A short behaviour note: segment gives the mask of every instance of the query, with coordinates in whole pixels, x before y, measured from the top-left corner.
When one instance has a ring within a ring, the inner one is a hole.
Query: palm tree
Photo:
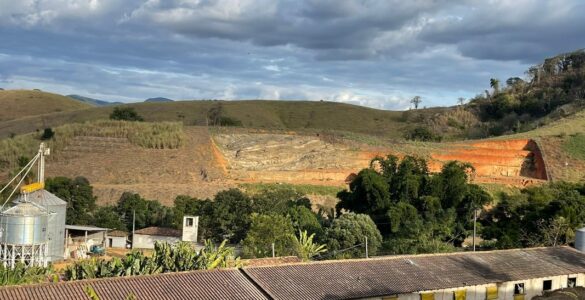
[[[499,85],[500,81],[499,80],[495,78],[491,78],[490,81],[490,85],[494,91],[494,95],[495,94],[499,93]]]

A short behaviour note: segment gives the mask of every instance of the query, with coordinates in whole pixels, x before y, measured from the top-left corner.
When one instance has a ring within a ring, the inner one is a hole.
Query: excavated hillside
[[[546,181],[547,177],[546,167],[539,148],[534,141],[527,139],[496,141],[484,141],[472,143],[455,143],[435,144],[431,150],[419,148],[418,154],[412,150],[416,145],[400,144],[383,147],[375,147],[347,142],[329,143],[316,136],[300,136],[292,134],[217,134],[215,140],[229,164],[229,176],[240,181],[284,182],[302,184],[343,185],[349,175],[369,166],[370,161],[377,156],[415,154],[422,155],[428,158],[430,171],[438,173],[445,162],[456,160],[469,163],[475,167],[474,181],[480,183],[497,183],[521,187]]]
[[[538,145],[530,139],[502,140],[489,140],[470,143],[398,143],[374,146],[352,140],[332,138],[318,134],[301,134],[293,132],[264,132],[241,130],[221,130],[212,135],[206,127],[184,127],[185,141],[179,149],[148,149],[137,146],[122,138],[86,137],[77,137],[58,153],[54,153],[46,168],[48,176],[87,177],[93,185],[99,204],[111,204],[116,202],[124,191],[136,192],[148,199],[156,199],[169,206],[177,195],[188,195],[200,198],[211,197],[220,190],[248,183],[281,183],[339,187],[343,189],[349,176],[368,166],[372,158],[392,154],[400,156],[408,154],[422,155],[428,159],[431,171],[439,171],[443,163],[453,160],[469,162],[476,168],[474,182],[496,183],[519,187],[544,182],[547,178],[547,170]]]

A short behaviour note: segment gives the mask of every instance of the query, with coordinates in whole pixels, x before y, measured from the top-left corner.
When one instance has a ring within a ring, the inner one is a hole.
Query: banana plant
[[[320,254],[327,252],[326,246],[322,244],[323,245],[316,244],[313,240],[315,235],[314,233],[309,236],[306,230],[301,232],[299,229],[299,236],[294,236],[294,241],[296,249],[297,255],[300,258],[305,261],[307,261]]]

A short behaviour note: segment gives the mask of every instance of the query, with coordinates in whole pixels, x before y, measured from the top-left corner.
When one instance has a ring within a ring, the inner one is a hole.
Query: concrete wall
[[[199,217],[197,216],[184,216],[183,218],[182,237],[182,241],[193,242],[197,242],[198,234],[198,227]],[[191,220],[191,224],[190,227],[187,221],[189,219]]]
[[[543,280],[552,280],[552,285],[551,290],[567,288],[568,278],[573,277],[577,279],[577,286],[585,286],[585,274],[573,274],[571,275],[565,275],[515,281],[506,282],[498,284],[481,285],[456,288],[439,290],[425,291],[418,293],[404,294],[398,295],[398,297],[393,296],[366,298],[370,300],[420,300],[421,294],[428,293],[434,293],[434,300],[454,300],[453,292],[459,290],[466,290],[466,296],[465,300],[485,300],[487,288],[491,286],[498,286],[498,300],[514,300],[514,288],[516,283],[524,283],[525,295],[524,299],[528,300],[543,294]]]
[[[175,243],[181,241],[180,237],[157,236],[144,235],[138,234],[134,234],[133,243],[133,248],[148,249],[153,249],[154,247],[154,242],[157,241],[165,241],[171,243]]]
[[[108,236],[107,238],[106,245],[107,247],[116,248],[126,248],[126,242],[127,238],[125,237]],[[110,242],[111,240],[111,244]]]

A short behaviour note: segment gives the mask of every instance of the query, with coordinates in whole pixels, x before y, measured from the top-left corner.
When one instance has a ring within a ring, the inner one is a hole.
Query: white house
[[[124,231],[118,230],[112,230],[107,233],[106,240],[106,247],[111,248],[125,248],[128,243],[128,233]]]
[[[133,237],[133,248],[148,249],[153,249],[155,241],[174,243],[181,241],[192,242],[197,242],[198,232],[198,216],[184,216],[183,221],[183,226],[182,230],[158,227],[149,227],[135,231]]]

